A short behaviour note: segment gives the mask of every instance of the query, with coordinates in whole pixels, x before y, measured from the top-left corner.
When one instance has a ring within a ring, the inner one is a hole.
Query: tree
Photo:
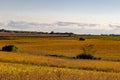
[[[84,45],[82,48],[83,53],[82,51],[82,53],[85,54],[92,54],[96,52],[96,50],[94,50],[94,45],[90,44],[86,44],[88,45]]]
[[[92,44],[88,45],[90,44],[83,46],[82,49],[82,53],[77,55],[76,58],[79,59],[100,59],[102,58],[93,57],[95,56],[91,55],[97,51],[93,49],[94,47],[94,45],[90,45]]]
[[[54,34],[54,31],[51,31],[50,34]]]

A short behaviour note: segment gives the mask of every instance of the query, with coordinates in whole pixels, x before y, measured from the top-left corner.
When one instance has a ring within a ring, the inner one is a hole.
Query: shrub
[[[0,40],[11,40],[7,37],[6,37],[0,36]]]
[[[76,56],[77,59],[89,59],[100,60],[101,58],[94,57],[94,56],[90,54],[85,54],[83,53]]]
[[[7,45],[3,47],[2,50],[2,51],[15,52],[19,49],[15,46],[13,45]]]
[[[84,53],[77,55],[76,58],[83,59],[93,59],[95,57],[89,54],[82,54]]]
[[[80,41],[85,41],[85,38],[79,38]]]
[[[82,47],[82,53],[76,56],[77,59],[95,59],[100,60],[101,58],[94,57],[92,54],[96,52],[93,48],[95,46],[93,45],[89,44]]]

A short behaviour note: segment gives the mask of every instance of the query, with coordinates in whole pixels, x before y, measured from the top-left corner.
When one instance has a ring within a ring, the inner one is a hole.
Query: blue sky
[[[62,26],[62,30],[60,25],[56,27],[56,26],[49,30],[49,27],[47,25],[45,30],[45,26],[43,27],[39,25],[37,28],[38,28],[39,26],[40,30],[48,31],[52,30],[65,32],[67,31],[77,33],[92,33],[96,34],[105,33],[114,33],[119,34],[120,32],[119,33],[120,27],[119,29],[120,21],[120,0],[0,0],[0,16],[1,28],[16,29],[18,29],[19,31],[20,27],[24,27],[25,27],[26,30],[39,30],[35,28],[37,27],[35,26],[28,26],[28,28],[27,28],[24,26],[23,25],[14,27],[18,24],[16,24],[11,26],[8,25],[9,22],[9,25],[11,21],[18,22],[25,21],[23,22],[29,23],[33,22],[36,24],[40,24],[47,23],[56,24],[56,22],[60,21],[68,24],[67,22],[71,23],[71,22],[83,24],[99,24],[99,26],[92,26],[92,29],[90,25],[84,26],[83,25],[81,29],[80,27],[82,26],[75,25]],[[112,27],[110,26],[111,24],[112,26]],[[65,26],[65,30],[64,28]],[[23,28],[21,29],[22,30]],[[30,28],[32,29],[29,29]]]

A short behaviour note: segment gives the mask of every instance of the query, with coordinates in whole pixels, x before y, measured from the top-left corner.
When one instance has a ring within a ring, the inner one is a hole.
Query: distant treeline
[[[57,36],[55,37],[59,36],[57,37],[62,36],[60,37],[65,36],[71,36],[75,34],[71,32],[53,32],[55,31],[48,32],[44,32],[30,31],[24,31],[10,30],[0,29],[0,36]]]
[[[64,33],[60,32],[56,32],[52,31],[50,33],[48,32],[43,32],[31,31],[23,31],[11,30],[0,29],[0,32],[9,32],[22,33],[32,33],[45,34],[75,34],[71,32],[62,32]]]
[[[71,32],[53,32],[55,31],[48,32],[44,32],[30,31],[24,31],[10,30],[0,29],[0,32],[4,32],[13,33],[22,33],[26,34],[24,33],[29,34],[48,34],[53,35],[51,34],[62,35],[73,36],[74,35],[87,36],[94,36],[96,34],[75,34]],[[97,36],[120,36],[120,34],[100,34]]]
[[[101,34],[101,36],[120,36],[120,34]]]

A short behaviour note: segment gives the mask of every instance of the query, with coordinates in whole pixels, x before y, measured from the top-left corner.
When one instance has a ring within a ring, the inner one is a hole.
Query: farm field
[[[120,78],[120,73],[116,73],[102,72],[91,71],[81,70],[75,70],[71,69],[59,68],[46,67],[38,66],[28,65],[8,63],[0,63],[0,79],[3,80],[87,80],[85,79],[90,80],[119,80]]]
[[[55,37],[49,38],[51,37],[45,38],[34,38],[30,37],[24,38],[25,37],[17,38],[11,38],[8,40],[0,40],[0,46],[1,48],[6,45],[12,44],[18,47],[18,52],[6,52],[0,51],[0,80],[120,80],[120,38],[119,36],[115,37],[111,36],[87,36],[83,36],[86,40],[84,41],[79,41],[79,37]],[[94,45],[94,50],[97,51],[91,55],[93,55],[102,59],[100,60],[92,60],[76,59],[72,58],[79,54],[83,52],[82,51],[81,47],[88,44],[90,44]]]
[[[119,37],[120,39],[119,35],[118,37],[108,36],[108,39],[105,35],[105,37],[97,36],[92,36],[90,39],[90,36],[85,36],[86,40],[87,41],[79,41],[79,38],[77,37],[67,37],[63,38],[59,37],[55,38],[26,38],[28,39],[24,38],[22,39],[18,38],[20,39],[17,38],[13,40],[0,40],[0,44],[1,48],[5,45],[10,44],[16,45],[19,49],[18,53],[26,53],[40,55],[52,55],[50,54],[54,55],[54,54],[58,55],[62,55],[68,57],[75,57],[76,55],[81,53],[82,52],[81,47],[83,47],[85,45],[89,44],[94,45],[94,48],[96,52],[94,53],[93,54],[93,55],[98,56],[102,58],[102,60],[107,60],[120,61],[120,42]]]
[[[0,80],[120,80],[120,9],[120,0],[0,0]]]

